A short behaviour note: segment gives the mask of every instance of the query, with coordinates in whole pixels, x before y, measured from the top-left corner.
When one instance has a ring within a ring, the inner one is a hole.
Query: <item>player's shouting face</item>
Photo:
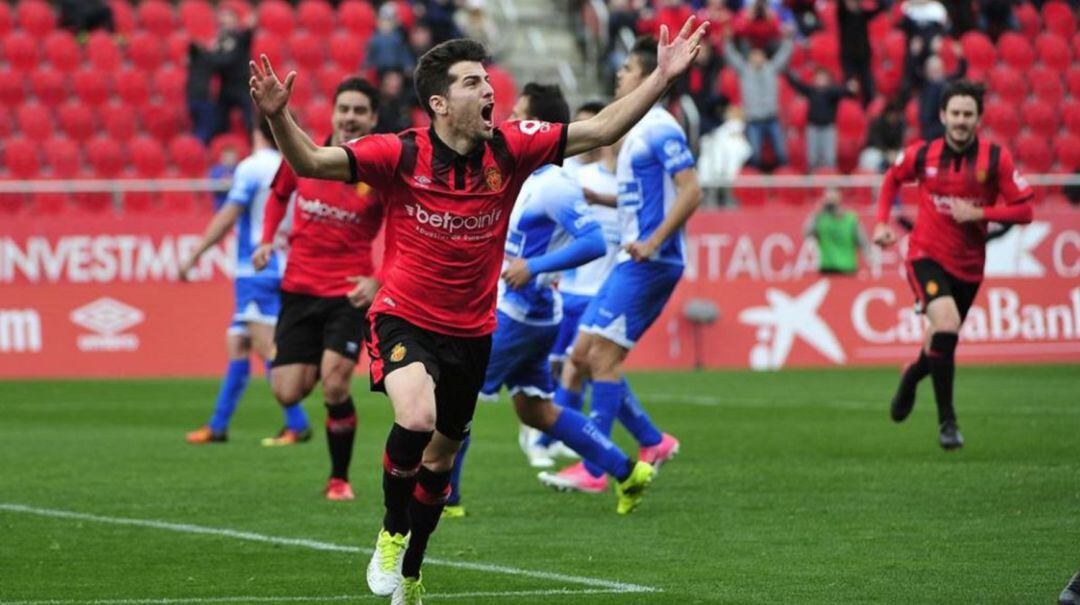
[[[977,101],[969,96],[958,95],[951,97],[940,113],[940,119],[945,127],[947,140],[955,147],[961,148],[967,145],[973,137],[980,118],[980,114]]]
[[[449,71],[452,81],[444,98],[432,102],[435,113],[445,115],[451,128],[461,136],[476,139],[491,140],[495,125],[493,120],[494,94],[488,74],[480,62],[463,61],[452,65]]]

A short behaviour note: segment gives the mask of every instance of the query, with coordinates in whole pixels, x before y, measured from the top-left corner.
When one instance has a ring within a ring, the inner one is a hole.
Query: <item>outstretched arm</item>
[[[691,16],[685,23],[675,40],[669,40],[666,26],[661,27],[657,51],[658,66],[639,87],[624,97],[612,103],[592,118],[570,123],[567,127],[567,140],[565,156],[570,157],[603,146],[612,144],[628,132],[631,127],[640,120],[661,97],[666,89],[687,70],[700,50],[700,44],[708,26],[707,20],[693,30],[695,17]]]
[[[187,281],[191,271],[202,255],[210,248],[219,242],[225,237],[236,222],[243,209],[240,205],[226,202],[210,221],[198,246],[190,256],[180,264],[179,277],[181,281]]]
[[[250,62],[251,75],[250,94],[256,106],[269,122],[280,151],[298,176],[330,180],[347,181],[352,177],[348,154],[341,147],[324,147],[316,145],[296,123],[286,109],[296,76],[296,72],[290,72],[283,82],[278,79],[266,55],[260,55],[261,66],[254,61]]]

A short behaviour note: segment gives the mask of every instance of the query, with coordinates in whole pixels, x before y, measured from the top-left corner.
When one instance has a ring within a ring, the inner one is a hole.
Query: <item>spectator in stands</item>
[[[823,28],[820,19],[816,11],[817,5],[816,0],[784,0],[784,4],[792,13],[794,22],[799,34],[802,38],[806,38]]]
[[[732,13],[726,6],[724,0],[706,0],[705,4],[698,12],[699,21],[708,21],[710,25],[707,34],[710,43],[717,55],[722,54],[725,32],[729,31],[734,17]]]
[[[725,184],[733,181],[752,154],[752,148],[745,135],[746,126],[741,108],[733,105],[727,107],[722,124],[717,128],[703,135],[700,141],[700,154],[698,166],[700,182],[705,189],[707,202],[713,205],[731,205],[730,188]]]
[[[490,56],[497,60],[505,50],[505,46],[494,22],[486,10],[486,0],[465,0],[462,9],[456,12],[454,16],[455,23],[463,36],[481,42],[488,51]]]
[[[251,50],[256,17],[253,11],[242,24],[239,15],[225,4],[217,10],[218,26],[218,33],[212,47],[218,67],[221,83],[218,102],[217,132],[227,132],[230,128],[230,114],[233,109],[240,109],[245,133],[253,130],[253,112],[249,90]]]
[[[432,31],[426,20],[420,20],[409,33],[408,40],[409,49],[413,57],[420,57],[434,46]]]
[[[192,40],[188,47],[188,61],[186,85],[186,95],[190,119],[193,127],[193,134],[202,141],[207,146],[218,130],[218,107],[211,97],[211,84],[218,71],[218,59],[215,51]]]
[[[979,26],[995,43],[1003,32],[1018,29],[1018,24],[1012,12],[1012,0],[978,0],[979,8]],[[1072,3],[1074,10],[1076,5]]]
[[[884,0],[837,0],[837,18],[841,64],[845,81],[857,80],[864,108],[868,106],[875,96],[875,87],[872,74],[872,49],[869,39],[868,26],[870,21],[887,8]]]
[[[802,81],[789,70],[785,72],[787,80],[797,93],[808,99],[808,124],[806,134],[806,149],[809,168],[836,168],[836,118],[838,106],[842,98],[855,96],[858,85],[851,81],[846,87],[835,84],[829,71],[823,67],[818,67],[814,73],[812,85]]]
[[[958,39],[964,34],[976,28],[976,17],[972,0],[943,0],[946,8],[948,20],[950,24],[950,32],[951,36]],[[1003,0],[1007,3],[1010,0]]]
[[[377,120],[373,133],[396,133],[407,129],[412,126],[410,111],[411,107],[409,101],[412,97],[406,89],[406,80],[404,74],[399,70],[388,70],[379,75],[379,93],[380,101],[377,113]]]
[[[454,0],[420,0],[416,5],[417,10],[423,14],[424,21],[430,29],[432,40],[432,45],[436,45],[444,41],[460,37],[460,33],[454,20],[454,15],[456,8]]]
[[[896,160],[904,145],[906,127],[903,104],[897,100],[886,105],[882,113],[869,124],[866,147],[861,151],[858,168],[869,171],[883,172]]]
[[[902,16],[901,27],[906,34],[907,50],[905,58],[905,86],[910,89],[918,88],[921,84],[924,76],[923,69],[927,59],[939,51],[943,36],[948,32],[949,27],[947,11],[939,0],[905,0],[901,6]]]
[[[869,258],[871,253],[868,240],[856,213],[843,207],[839,190],[835,188],[827,188],[819,206],[808,218],[804,226],[804,236],[817,240],[819,252],[819,272],[823,275],[854,275],[858,269],[858,257],[861,250],[864,259]]]
[[[708,44],[702,44],[701,49],[686,75],[676,83],[675,90],[675,96],[687,95],[692,98],[701,118],[701,132],[707,132],[718,126],[721,120],[714,119],[712,115],[713,108],[719,96],[714,87],[719,80],[723,63],[718,53]]]
[[[379,10],[377,30],[369,41],[364,64],[365,68],[372,68],[379,72],[391,70],[411,71],[414,64],[414,59],[400,31],[396,8],[390,3],[383,5]]]
[[[762,165],[762,154],[764,139],[769,138],[779,166],[787,163],[784,138],[779,121],[778,84],[779,77],[785,69],[792,52],[790,36],[785,38],[772,58],[768,58],[763,49],[752,47],[746,59],[741,55],[729,38],[725,44],[725,59],[738,73],[743,106],[747,122],[747,133],[753,152],[751,163],[760,169]]]
[[[927,141],[943,136],[944,128],[940,116],[940,101],[942,93],[949,82],[961,78],[966,74],[967,63],[963,56],[963,50],[959,43],[954,41],[954,51],[960,59],[956,69],[952,74],[945,74],[944,64],[940,56],[934,55],[927,60],[925,68],[925,81],[919,91],[919,110],[920,136]]]
[[[98,29],[103,29],[110,32],[114,31],[115,26],[112,9],[104,0],[60,0],[57,4],[59,12],[59,26],[78,34]]]
[[[740,48],[745,52],[753,49],[762,50],[770,53],[775,50],[782,38],[783,34],[779,17],[768,5],[768,0],[753,0],[752,4],[745,9],[735,21],[734,34],[738,39]]]

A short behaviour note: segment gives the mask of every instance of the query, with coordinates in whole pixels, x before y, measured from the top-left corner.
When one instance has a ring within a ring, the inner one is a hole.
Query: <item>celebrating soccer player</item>
[[[954,357],[961,325],[975,298],[983,277],[988,220],[1000,223],[1029,223],[1033,216],[1031,187],[1015,168],[1011,154],[1001,146],[979,139],[976,133],[983,108],[983,89],[970,81],[959,80],[948,84],[941,97],[940,118],[946,130],[943,137],[915,144],[906,149],[886,173],[880,193],[873,242],[887,248],[898,239],[888,222],[892,203],[902,183],[918,181],[919,214],[909,239],[906,265],[908,281],[915,293],[917,311],[926,315],[929,323],[924,343],[917,359],[904,370],[891,405],[892,420],[902,422],[914,409],[917,383],[930,374],[937,404],[940,446],[949,451],[963,446],[953,405]],[[999,195],[1005,203],[996,204]]]
[[[282,162],[267,121],[260,119],[253,133],[253,153],[238,165],[225,203],[211,220],[197,249],[180,266],[180,278],[185,281],[203,253],[223,239],[235,224],[237,228],[235,287],[235,312],[226,336],[226,346],[229,358],[227,369],[217,397],[213,414],[208,424],[188,433],[185,438],[193,445],[226,442],[229,422],[247,386],[250,374],[250,356],[252,347],[266,363],[268,372],[273,348],[273,333],[280,307],[280,285],[284,256],[278,253],[268,255],[260,267],[253,266],[252,253],[262,234],[261,222],[271,183]],[[283,408],[286,428],[296,436],[295,442],[310,439],[308,420],[301,404],[301,397]]]
[[[274,254],[274,235],[295,192],[293,224],[289,237],[289,258],[282,283],[281,317],[275,332],[275,353],[272,360],[271,385],[276,398],[286,410],[309,394],[321,378],[327,413],[326,432],[332,470],[324,494],[330,500],[350,500],[354,497],[348,478],[357,421],[349,386],[366,330],[366,310],[378,287],[372,260],[372,243],[382,224],[383,207],[368,185],[297,177],[288,164],[283,162],[271,186],[271,200],[267,203],[261,243],[252,258],[257,268],[267,264]],[[376,122],[379,92],[365,80],[353,77],[341,82],[334,93],[332,120],[333,131],[326,144],[338,145],[370,133]],[[287,445],[302,437],[286,426],[277,437],[264,439],[264,445]]]
[[[488,362],[495,323],[495,303],[510,210],[524,181],[539,167],[617,140],[645,115],[671,83],[685,71],[699,51],[706,23],[695,29],[692,17],[672,41],[662,27],[657,69],[637,89],[589,120],[566,125],[534,121],[493,123],[494,93],[483,65],[487,53],[481,43],[456,39],[437,45],[420,58],[414,76],[418,97],[431,119],[431,127],[412,129],[393,135],[370,135],[340,147],[315,145],[293,121],[286,108],[296,73],[279,80],[265,56],[252,65],[251,96],[269,119],[282,152],[298,176],[367,183],[379,192],[386,208],[389,251],[393,256],[371,308],[372,387],[388,393],[396,419],[385,444],[383,481],[385,516],[368,572],[369,587],[377,594],[393,594],[394,603],[420,603],[423,590],[420,573],[424,551],[445,504],[454,457],[469,429]],[[651,479],[650,467],[619,477],[620,508],[633,509]]]
[[[539,169],[525,181],[511,215],[505,249],[506,261],[500,284],[497,308],[497,328],[493,337],[491,356],[481,393],[481,398],[494,399],[504,385],[508,388],[518,416],[526,425],[552,435],[586,458],[594,460],[612,476],[632,475],[634,463],[577,410],[561,408],[553,404],[554,381],[548,357],[559,331],[562,309],[561,295],[553,286],[559,271],[576,267],[603,256],[607,248],[600,225],[592,218],[581,186],[559,166],[547,165]],[[569,120],[569,109],[559,87],[528,83],[515,106],[513,118],[563,124]],[[448,507],[450,516],[460,516],[464,512],[461,506],[460,481],[464,456],[471,438],[466,438],[454,463]],[[649,473],[648,465],[641,464],[639,473]]]

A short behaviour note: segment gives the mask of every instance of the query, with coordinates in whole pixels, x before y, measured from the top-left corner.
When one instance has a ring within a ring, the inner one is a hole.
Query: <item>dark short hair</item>
[[[357,76],[350,76],[340,82],[335,91],[332,99],[336,103],[340,95],[346,92],[359,92],[367,97],[371,105],[371,109],[373,113],[378,111],[379,103],[379,93],[378,89],[364,78]]]
[[[978,114],[982,116],[983,110],[984,96],[985,90],[983,85],[964,79],[960,79],[949,82],[943,90],[940,101],[940,108],[942,111],[946,110],[949,100],[954,97],[961,96],[967,96],[973,98],[976,104]]]
[[[651,36],[642,36],[636,39],[630,50],[630,55],[637,57],[645,75],[651,74],[658,66],[657,50],[658,44],[656,39]]]
[[[474,40],[464,39],[454,39],[446,41],[435,46],[421,56],[414,71],[414,79],[416,92],[419,102],[429,116],[434,116],[434,112],[429,103],[430,96],[446,96],[454,79],[448,72],[454,64],[464,61],[483,62],[489,57],[484,45]]]
[[[570,115],[569,106],[558,84],[547,85],[530,82],[525,85],[521,94],[528,99],[528,108],[529,117],[552,123],[566,123],[570,121]]]
[[[270,146],[277,150],[277,144],[272,131],[269,121],[263,113],[256,113],[255,118],[259,130]]]
[[[579,106],[576,113],[580,113],[584,112],[591,113],[594,115],[598,114],[604,109],[605,105],[602,101],[589,101]]]

